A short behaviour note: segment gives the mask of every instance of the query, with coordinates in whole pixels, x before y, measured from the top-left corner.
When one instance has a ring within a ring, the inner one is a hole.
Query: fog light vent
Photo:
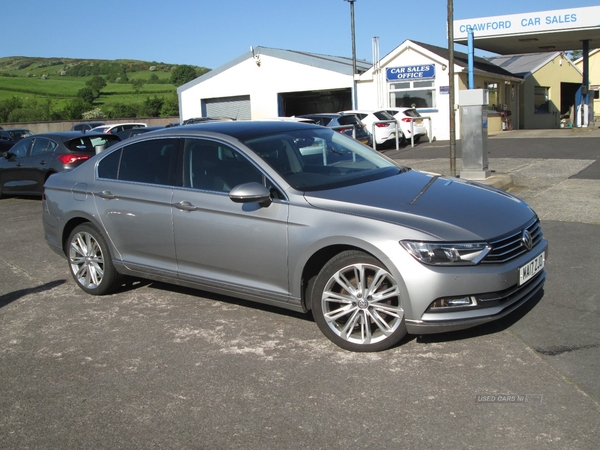
[[[430,306],[429,309],[447,308],[462,307],[476,306],[477,304],[476,298],[472,296],[467,296],[463,297],[459,297],[443,298],[435,300]]]

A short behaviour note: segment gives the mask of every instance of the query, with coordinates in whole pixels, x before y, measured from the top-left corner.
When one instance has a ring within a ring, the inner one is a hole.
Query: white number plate
[[[532,278],[542,270],[544,269],[545,263],[545,253],[542,253],[525,265],[519,268],[519,285],[522,285]]]

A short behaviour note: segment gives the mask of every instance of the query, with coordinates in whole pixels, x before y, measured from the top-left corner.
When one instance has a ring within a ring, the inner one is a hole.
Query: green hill
[[[131,60],[110,60],[24,57],[0,57],[0,123],[82,119],[143,116],[147,117],[177,115],[176,87],[211,70],[204,67]],[[105,85],[101,89],[90,94],[89,89],[93,79],[97,80],[101,76]]]

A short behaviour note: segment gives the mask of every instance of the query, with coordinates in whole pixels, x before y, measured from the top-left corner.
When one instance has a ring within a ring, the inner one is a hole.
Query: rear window
[[[99,135],[95,136],[83,135],[66,142],[65,144],[69,150],[76,152],[96,153],[95,148],[100,147],[106,148],[115,143],[120,141],[118,136],[106,134],[108,135]]]
[[[337,119],[341,126],[342,125],[356,125],[360,123],[357,117],[353,115],[348,115],[346,116],[341,116]]]
[[[385,111],[379,111],[374,113],[374,115],[380,120],[392,120],[394,119],[392,115]]]

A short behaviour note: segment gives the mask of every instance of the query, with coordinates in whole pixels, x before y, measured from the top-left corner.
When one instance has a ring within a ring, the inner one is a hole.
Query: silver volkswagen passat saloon
[[[345,135],[317,125],[291,122],[212,122],[156,131],[118,143],[69,172],[57,174],[47,179],[43,200],[45,237],[50,247],[65,258],[75,282],[86,292],[97,296],[118,290],[125,275],[183,285],[312,314],[320,330],[339,347],[355,351],[380,351],[394,345],[407,333],[422,334],[463,329],[504,317],[540,292],[544,284],[547,248],[537,216],[527,204],[512,195],[472,182],[416,171],[402,166]]]

